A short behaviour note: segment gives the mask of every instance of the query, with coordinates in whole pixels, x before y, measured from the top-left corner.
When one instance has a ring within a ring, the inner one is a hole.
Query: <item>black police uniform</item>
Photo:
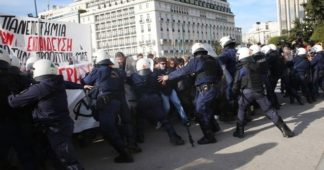
[[[26,110],[14,109],[9,106],[8,101],[8,96],[13,93],[18,93],[28,87],[29,84],[22,80],[19,75],[19,70],[15,68],[9,66],[9,64],[2,61],[0,61],[0,106],[1,110],[0,119],[0,135],[4,137],[0,142],[0,169],[9,169],[9,165],[8,158],[9,150],[13,147],[17,153],[22,168],[28,170],[32,170],[37,169],[36,163],[32,148],[31,115]]]
[[[110,61],[108,58],[106,62],[103,61],[92,70],[90,74],[85,77],[82,81],[85,84],[90,85],[94,85],[98,90],[97,101],[96,105],[98,113],[98,119],[100,124],[100,128],[103,136],[114,148],[120,155],[113,160],[118,163],[121,162],[133,162],[133,159],[126,149],[126,144],[119,130],[118,125],[118,120],[119,114],[123,114],[123,109],[126,105],[124,93],[124,86],[125,74],[122,74],[119,69],[111,68],[107,65],[112,63]]]
[[[145,69],[131,75],[129,82],[134,88],[136,95],[138,103],[138,113],[142,115],[142,117],[146,117],[153,120],[161,122],[162,125],[168,134],[169,138],[171,142],[176,145],[182,145],[185,143],[180,136],[176,132],[174,128],[171,124],[167,118],[167,114],[163,108],[162,101],[160,94],[158,79],[158,73],[156,72],[152,73],[149,69]],[[139,128],[143,131],[143,126]]]
[[[34,84],[24,91],[18,94],[9,95],[8,99],[10,106],[15,108],[24,107],[29,105],[33,105],[35,107],[32,114],[34,122],[38,124],[43,127],[49,142],[57,160],[54,163],[54,167],[57,169],[83,169],[76,157],[74,151],[72,143],[73,124],[73,120],[70,118],[67,103],[67,97],[64,85],[63,77],[60,75],[45,75],[37,78],[38,84]]]
[[[250,105],[252,101],[256,101],[260,106],[267,116],[269,118],[273,121],[282,132],[285,137],[289,137],[293,136],[293,134],[283,121],[278,115],[276,111],[271,105],[271,104],[264,94],[263,83],[264,85],[263,76],[263,72],[261,65],[262,62],[257,62],[250,59],[252,58],[248,58],[241,60],[243,67],[239,71],[235,78],[234,82],[233,91],[236,94],[240,94],[239,101],[238,100],[239,105],[237,126],[236,130],[233,135],[235,137],[244,138],[244,119],[246,107]]]
[[[219,83],[222,77],[223,73],[220,64],[217,60],[212,57],[207,55],[202,53],[203,54],[196,53],[194,58],[190,60],[187,65],[179,69],[172,72],[168,75],[170,81],[179,78],[183,76],[188,75],[195,73],[196,75],[195,81],[195,85],[197,90],[195,100],[195,104],[196,116],[199,120],[200,126],[204,135],[198,142],[198,144],[202,144],[215,143],[216,141],[215,137],[212,130],[211,120],[214,118],[214,112],[212,104],[213,104],[216,97],[219,93],[220,87]]]

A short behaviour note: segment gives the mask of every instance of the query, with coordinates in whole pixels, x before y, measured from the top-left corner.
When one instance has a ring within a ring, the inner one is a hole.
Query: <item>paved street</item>
[[[216,135],[218,142],[215,144],[191,147],[185,129],[179,125],[176,127],[179,133],[186,141],[185,146],[174,146],[169,143],[166,133],[161,130],[155,130],[153,126],[146,131],[145,143],[140,145],[144,152],[134,155],[135,162],[128,164],[117,164],[113,163],[113,157],[117,155],[110,146],[104,142],[98,142],[82,149],[78,149],[80,158],[87,170],[170,170],[174,169],[181,170],[230,170],[235,169],[258,170],[307,170],[324,169],[324,165],[320,164],[320,162],[324,149],[324,100],[319,100],[314,104],[305,104],[304,106],[285,104],[288,99],[281,99],[283,105],[280,114],[297,135],[296,137],[288,139],[283,137],[279,130],[266,118],[258,114],[253,121],[246,126],[246,137],[242,139],[232,137],[232,133],[234,129],[234,121],[232,124],[220,123],[223,130]],[[198,126],[193,126],[192,132],[194,139],[197,140],[201,137],[201,132]]]

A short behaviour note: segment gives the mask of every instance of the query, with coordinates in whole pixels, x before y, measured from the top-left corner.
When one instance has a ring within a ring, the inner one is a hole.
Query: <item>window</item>
[[[144,33],[144,25],[141,25],[141,32]]]
[[[151,26],[152,25],[148,24],[148,32],[152,31],[151,30]]]

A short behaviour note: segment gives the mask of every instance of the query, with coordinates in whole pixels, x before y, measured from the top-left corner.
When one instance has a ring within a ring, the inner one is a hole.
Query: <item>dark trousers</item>
[[[31,135],[31,126],[30,124],[26,124],[23,122],[19,122],[11,119],[8,119],[0,121],[0,134],[2,137],[0,141],[0,169],[5,169],[5,167],[1,167],[8,163],[8,155],[11,148],[13,148],[16,152],[22,168],[25,170],[32,170],[37,169],[36,167],[35,160],[33,156],[32,142]]]
[[[172,135],[176,135],[176,133],[173,127],[167,118],[167,114],[166,114],[164,109],[163,108],[162,100],[160,95],[158,94],[151,94],[147,95],[144,95],[139,99],[138,104],[138,112],[141,116],[143,119],[144,117],[156,121],[161,122],[162,125],[167,132],[169,136]],[[143,128],[141,125],[140,129],[143,130]]]
[[[239,102],[238,119],[241,123],[242,122],[244,121],[245,113],[246,108],[254,101],[256,101],[264,112],[265,112],[266,116],[270,119],[275,123],[278,121],[278,116],[276,112],[271,105],[270,101],[269,101],[265,95],[260,92],[258,92],[254,90],[248,89],[244,89],[239,99],[238,104]]]
[[[197,90],[196,94],[195,103],[196,115],[200,120],[202,124],[208,125],[212,117],[213,115],[214,117],[214,108],[212,105],[218,93],[218,90],[215,88],[214,87],[204,90]]]
[[[98,99],[97,102],[97,107],[99,115],[99,119],[100,127],[102,134],[105,140],[107,140],[112,146],[115,150],[121,154],[123,153],[126,146],[125,142],[122,138],[122,137],[118,128],[118,124],[119,118],[118,120],[118,115],[121,111],[122,102],[120,100],[114,99],[110,99],[106,101],[101,100],[103,99]]]
[[[80,170],[84,168],[81,165],[77,160],[73,145],[72,144],[72,139],[73,129],[74,125],[72,120],[70,117],[66,117],[66,119],[59,122],[47,124],[45,125],[47,129],[46,131],[46,135],[52,151],[54,154],[54,158],[53,164],[54,162],[54,168],[58,170],[62,170],[66,169],[70,170]]]

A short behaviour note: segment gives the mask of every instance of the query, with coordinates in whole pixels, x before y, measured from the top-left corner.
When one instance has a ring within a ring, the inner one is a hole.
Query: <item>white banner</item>
[[[19,17],[17,16],[0,14],[0,47],[8,51],[12,55],[16,56],[21,62],[23,67],[30,54],[34,53],[41,58],[48,59],[61,66],[73,63],[89,62],[91,57],[91,38],[90,25],[64,22],[59,22],[27,17]]]
[[[23,70],[27,59],[31,54],[35,54],[44,59],[49,59],[59,66],[59,73],[63,75],[65,80],[77,83],[80,82],[79,77],[84,77],[85,73],[89,72],[92,66],[91,61],[91,38],[90,25],[62,22],[51,21],[35,18],[14,16],[12,15],[0,14],[0,48],[6,50],[10,55],[15,56],[21,61],[21,65]],[[72,119],[74,120],[75,124],[74,132],[77,133],[90,128],[97,127],[98,123],[91,117],[84,117],[80,116],[76,119],[73,109],[76,103],[85,96],[83,90],[67,90],[69,111]],[[90,111],[85,108],[81,108],[82,112],[90,114]]]

